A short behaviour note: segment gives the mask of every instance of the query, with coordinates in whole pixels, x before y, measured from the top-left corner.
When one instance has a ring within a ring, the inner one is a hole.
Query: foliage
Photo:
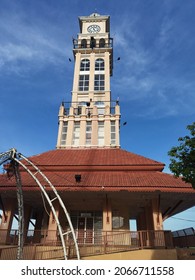
[[[190,136],[181,137],[177,140],[180,142],[179,146],[174,146],[168,153],[168,154],[171,158],[170,159],[171,162],[169,166],[171,170],[176,177],[182,176],[182,179],[186,182],[191,183],[193,188],[195,188],[195,122],[191,123],[193,124],[187,126],[187,128],[190,132]]]

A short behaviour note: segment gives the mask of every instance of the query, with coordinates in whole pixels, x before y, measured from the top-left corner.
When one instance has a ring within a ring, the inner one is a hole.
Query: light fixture
[[[75,174],[75,179],[78,184],[81,180],[81,175],[79,174]]]

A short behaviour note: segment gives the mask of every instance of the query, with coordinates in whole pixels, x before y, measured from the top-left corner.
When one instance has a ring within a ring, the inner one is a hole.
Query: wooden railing
[[[172,235],[170,231],[104,231],[100,234],[93,235],[90,240],[88,235],[84,233],[83,238],[78,239],[79,250],[81,257],[93,255],[113,253],[138,249],[155,248],[173,248]],[[56,231],[36,231],[30,232],[29,230],[25,237],[24,255],[24,259],[58,259],[63,258],[63,251]],[[9,241],[7,238],[7,245],[12,245],[12,247],[2,248],[0,250],[0,259],[12,259],[16,258],[18,233],[17,230],[10,233]],[[76,258],[76,252],[70,235],[65,241],[67,249],[68,258]],[[0,244],[1,242],[2,230],[0,230]]]
[[[41,260],[60,259],[64,259],[64,255],[62,245],[61,247],[60,241],[58,244],[54,244],[50,243],[46,244],[29,244],[24,246],[23,251],[23,260]],[[9,246],[0,248],[0,260],[15,260],[17,255],[17,246]]]
[[[195,247],[195,232],[194,228],[191,227],[191,228],[182,229],[177,231],[172,232],[173,237],[173,241],[174,247],[180,247],[178,248],[189,247]]]

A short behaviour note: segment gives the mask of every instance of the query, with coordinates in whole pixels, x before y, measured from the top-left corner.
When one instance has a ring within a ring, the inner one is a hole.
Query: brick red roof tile
[[[54,150],[30,157],[30,160],[34,162],[58,190],[71,191],[83,191],[87,190],[94,191],[104,190],[111,191],[118,191],[122,190],[133,191],[152,191],[159,190],[167,192],[186,192],[195,193],[191,185],[186,183],[181,179],[176,178],[172,175],[161,172],[164,165],[159,162],[119,149],[71,149],[69,150]],[[26,171],[21,173],[22,182],[24,190],[36,190],[38,189],[37,185],[31,176]],[[0,175],[0,190],[10,190],[15,188],[15,178],[8,179],[6,175]],[[75,178],[76,173],[81,175],[81,183],[76,183]],[[127,169],[126,166],[137,166],[138,168]],[[39,175],[36,175],[44,185],[46,185]],[[155,167],[155,169],[151,169],[151,165]],[[85,169],[81,168],[85,165]],[[98,169],[100,165],[102,169]],[[62,168],[56,168],[56,166],[60,167]],[[71,165],[72,169],[69,168]]]
[[[148,158],[120,149],[60,149],[58,150],[53,150],[37,155],[28,158],[39,165],[50,166],[109,166],[154,166],[160,170],[163,170],[164,164]]]
[[[80,172],[81,178],[81,182],[76,184],[75,176],[75,172],[68,172],[64,171],[60,172],[45,172],[42,170],[47,177],[58,190],[71,191],[78,191],[76,190],[84,191],[89,190],[93,191],[97,191],[102,189],[106,189],[108,191],[115,191],[124,190],[131,191],[152,191],[157,190],[172,192],[188,192],[195,193],[195,191],[190,184],[185,183],[184,181],[169,174],[158,172],[153,171],[147,172],[142,171],[118,172],[114,171],[102,172],[103,171],[95,172]],[[22,179],[22,183],[24,190],[36,190],[37,184],[30,175],[23,171],[21,174]],[[10,187],[14,188],[15,184],[15,178],[8,179],[6,175],[0,175],[0,190],[6,190]],[[46,184],[39,174],[38,178],[45,187]]]

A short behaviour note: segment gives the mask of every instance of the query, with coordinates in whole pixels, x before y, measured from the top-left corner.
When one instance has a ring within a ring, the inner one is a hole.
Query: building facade
[[[120,123],[120,109],[118,101],[112,102],[111,97],[110,83],[113,67],[113,41],[110,35],[110,16],[104,16],[94,13],[89,16],[79,17],[80,32],[77,39],[73,39],[74,71],[72,94],[72,99],[69,103],[63,102],[60,107],[59,114],[59,126],[56,149],[34,156],[30,158],[54,185],[66,206],[72,221],[79,244],[97,244],[106,233],[125,232],[130,230],[129,221],[133,219],[136,223],[138,231],[163,231],[163,221],[169,217],[195,205],[195,192],[191,186],[169,174],[163,173],[164,164],[121,149],[119,137]],[[23,187],[26,237],[30,224],[33,220],[33,237],[32,242],[43,242],[43,235],[45,240],[50,241],[58,239],[57,225],[47,203],[44,200],[36,183],[25,170],[21,168],[20,173]],[[9,243],[14,218],[18,215],[15,177],[8,178],[5,174],[0,174],[0,204],[3,211],[0,226],[0,243]],[[56,201],[55,210],[64,230],[68,231],[67,224],[60,209],[60,205]],[[47,185],[43,185],[53,200],[52,196]],[[149,239],[154,240],[155,234]]]
[[[74,68],[74,72],[72,94],[72,99],[70,103],[62,103],[59,112],[59,128],[57,144],[57,149],[77,147],[81,148],[86,147],[120,147],[119,137],[120,115],[120,109],[118,101],[113,102],[111,99],[110,78],[113,68],[113,40],[110,36],[110,16],[104,16],[94,13],[89,16],[83,17],[79,17],[80,32],[77,39],[73,39]]]

